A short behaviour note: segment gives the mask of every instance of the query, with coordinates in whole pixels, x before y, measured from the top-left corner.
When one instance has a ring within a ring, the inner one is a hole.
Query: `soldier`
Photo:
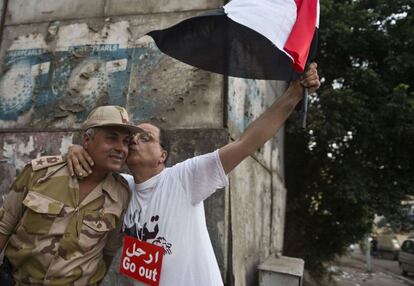
[[[81,180],[69,175],[66,161],[60,156],[50,156],[36,159],[25,167],[15,181],[0,211],[0,252],[6,245],[5,256],[12,268],[12,274],[17,285],[97,285],[103,278],[116,251],[122,243],[120,228],[124,212],[128,204],[130,196],[128,185],[118,173],[126,160],[131,134],[141,130],[128,122],[128,114],[124,108],[117,106],[105,106],[97,108],[91,112],[82,127],[84,131],[83,146],[94,159],[93,174]]]

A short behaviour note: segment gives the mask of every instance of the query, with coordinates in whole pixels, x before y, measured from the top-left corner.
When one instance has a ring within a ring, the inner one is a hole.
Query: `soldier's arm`
[[[27,187],[31,178],[31,166],[27,165],[16,179],[11,188],[11,189],[3,203],[3,205],[0,209],[0,252],[2,251],[7,242],[9,237],[13,232],[22,215],[22,202],[27,193]]]
[[[219,149],[219,156],[225,172],[227,174],[239,164],[242,160],[251,155],[267,141],[274,136],[294,109],[297,104],[302,98],[304,87],[308,88],[310,93],[314,92],[320,85],[319,78],[317,72],[317,67],[316,63],[312,63],[306,72],[303,80],[293,82],[284,94],[275,101],[262,115],[249,125],[239,139]]]

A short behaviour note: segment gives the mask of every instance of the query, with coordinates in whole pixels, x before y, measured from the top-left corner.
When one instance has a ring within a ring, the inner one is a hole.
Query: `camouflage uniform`
[[[70,177],[64,161],[60,156],[38,158],[25,167],[14,183],[11,190],[0,211],[0,233],[10,237],[5,253],[13,266],[15,278],[17,285],[94,285],[103,279],[106,271],[103,255],[113,256],[122,243],[122,235],[119,230],[123,214],[129,202],[129,190],[127,185],[118,174],[109,173],[100,184],[79,203],[79,185],[77,179]]]

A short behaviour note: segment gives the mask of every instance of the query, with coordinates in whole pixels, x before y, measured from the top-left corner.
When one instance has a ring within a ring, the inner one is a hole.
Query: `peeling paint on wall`
[[[31,135],[28,140],[28,142],[13,142],[9,143],[4,141],[2,156],[3,159],[6,163],[14,165],[18,169],[22,169],[26,163],[22,161],[22,156],[27,155],[29,155],[34,149],[34,143],[33,138]]]
[[[47,126],[51,123],[55,123],[57,127],[66,127],[81,122],[87,112],[97,105],[110,104],[125,105],[130,74],[132,49],[128,47],[129,35],[129,24],[125,21],[114,23],[108,23],[99,31],[92,31],[85,23],[57,27],[57,23],[52,23],[49,32],[50,37],[56,37],[55,41],[47,43],[42,34],[30,34],[18,37],[12,44],[5,55],[5,69],[0,80],[0,123],[5,127],[19,127],[23,124],[36,127]],[[53,122],[57,118],[61,123]],[[31,114],[24,117],[27,113]]]
[[[266,81],[260,80],[243,79],[235,78],[230,78],[229,83],[229,99],[230,103],[228,107],[228,117],[234,127],[236,127],[239,134],[255,119],[271,104],[271,100],[275,100],[277,96],[266,94]]]
[[[139,122],[148,121],[166,128],[215,128],[223,126],[223,76],[204,71],[178,61],[160,52],[150,37],[146,35],[136,42],[136,46],[131,73],[130,89],[128,94],[127,107],[132,114],[133,120]]]
[[[39,133],[2,133],[0,137],[0,195],[5,194],[10,187],[17,174],[23,169],[23,167],[33,159],[37,158],[44,155],[65,154],[70,144],[72,144],[74,133],[58,132],[51,133],[45,132]],[[0,199],[0,205],[2,202]]]
[[[134,121],[149,121],[167,128],[175,127],[186,128],[202,127],[215,128],[223,126],[223,99],[222,76],[191,67],[161,53],[151,38],[147,36],[138,39],[132,39],[128,21],[114,22],[107,20],[101,29],[82,23],[61,26],[59,22],[50,23],[47,36],[37,33],[19,36],[13,41],[5,56],[5,70],[0,82],[0,124],[2,129],[21,128],[34,128],[38,130],[49,128],[78,128],[88,112],[98,105],[113,104],[126,106]]]
[[[14,41],[6,55],[5,64],[5,68],[3,75],[0,79],[0,120],[16,120],[18,116],[27,111],[31,108],[33,97],[38,94],[38,90],[42,88],[46,83],[48,70],[45,69],[50,61],[50,57],[47,53],[47,46],[41,34],[33,34],[20,37]],[[37,88],[35,91],[35,85]]]
[[[62,154],[66,153],[73,140],[73,134],[71,133],[61,135],[57,137],[46,133],[29,134],[31,135],[6,135],[0,139],[0,157],[1,163],[11,164],[18,170],[20,170],[31,160],[44,155],[45,150],[48,150],[53,143],[53,150],[57,150],[53,154]],[[56,139],[47,143],[47,141],[51,138]]]

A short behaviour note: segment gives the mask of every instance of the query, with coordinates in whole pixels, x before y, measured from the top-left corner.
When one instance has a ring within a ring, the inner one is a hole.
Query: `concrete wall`
[[[5,4],[4,0],[0,0],[0,23],[2,22],[3,18],[4,6],[4,2]]]
[[[228,125],[230,134],[234,138],[238,138],[243,131],[247,126],[270,106],[278,96],[282,94],[287,87],[286,82],[274,81],[255,80],[232,78],[229,79],[228,100],[227,110],[228,112]],[[270,140],[255,154],[255,158],[265,167],[270,170],[277,172],[283,177],[283,130],[281,130],[274,138]]]
[[[230,204],[232,247],[230,266],[233,270],[234,280],[234,285],[242,286],[249,285],[257,285],[258,275],[256,267],[270,254],[281,253],[283,246],[283,237],[286,190],[283,183],[284,179],[283,166],[283,136],[284,132],[283,127],[274,138],[269,141],[253,155],[236,168],[230,175]],[[238,138],[244,129],[265,110],[287,87],[285,82],[239,79],[230,77],[228,85],[228,127],[231,138]]]
[[[60,0],[0,0],[0,10],[6,3],[5,24],[1,31],[0,56],[1,71],[0,86],[0,205],[15,176],[30,159],[49,154],[64,153],[76,137],[80,124],[91,109],[102,104],[118,104],[126,107],[136,122],[148,121],[166,128],[174,144],[170,163],[179,162],[189,157],[211,151],[238,137],[248,124],[258,116],[286,87],[285,83],[226,78],[185,65],[161,53],[145,34],[151,30],[164,28],[209,9],[220,7],[224,1],[188,0],[165,1],[111,0],[66,1]],[[283,130],[252,157],[248,159],[231,174],[229,188],[216,193],[205,202],[208,227],[225,285],[257,285],[257,265],[271,253],[280,252],[283,245],[284,211],[286,191],[283,184]],[[129,285],[128,280],[117,273],[118,265],[115,261],[104,285]]]

